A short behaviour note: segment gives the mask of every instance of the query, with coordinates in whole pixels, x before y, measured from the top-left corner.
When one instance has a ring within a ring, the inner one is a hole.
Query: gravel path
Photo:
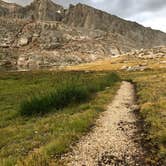
[[[72,166],[104,166],[108,165],[117,166],[134,166],[138,165],[142,166],[142,161],[143,151],[138,142],[136,141],[139,137],[136,133],[138,134],[136,124],[136,118],[133,112],[135,107],[134,102],[134,89],[133,85],[127,82],[123,82],[115,97],[112,103],[108,107],[107,111],[103,112],[99,119],[97,121],[95,126],[90,133],[82,138],[78,144],[74,147],[72,151],[62,159],[66,161],[65,165]]]

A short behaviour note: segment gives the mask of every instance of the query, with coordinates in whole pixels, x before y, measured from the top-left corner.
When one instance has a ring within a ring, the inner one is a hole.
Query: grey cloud
[[[162,8],[162,7],[166,7],[166,1],[164,0],[147,0],[146,2],[145,0],[145,5],[144,9],[150,10],[154,10],[152,11],[157,10],[158,10]]]
[[[2,0],[4,1],[12,3],[16,3],[21,5],[25,5],[29,4],[32,0]]]

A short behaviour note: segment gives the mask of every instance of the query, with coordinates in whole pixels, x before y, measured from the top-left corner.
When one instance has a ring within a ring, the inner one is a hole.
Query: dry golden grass
[[[121,56],[123,57],[118,57],[110,59],[100,60],[94,62],[88,63],[72,66],[68,66],[64,68],[64,70],[71,71],[82,71],[86,70],[91,71],[110,71],[119,70],[124,66],[134,66],[143,64],[147,64],[147,68],[155,69],[166,68],[166,64],[161,64],[158,62],[162,61],[166,61],[166,58],[154,59],[145,60],[137,58],[130,58],[126,56]]]
[[[142,124],[145,135],[143,138],[143,144],[148,150],[148,152],[147,161],[151,163],[150,165],[160,165],[162,166],[165,162],[166,164],[166,69],[156,69],[154,70],[150,70],[142,72],[123,72],[121,73],[122,77],[134,81],[136,85],[137,95],[138,99],[138,103],[140,106],[140,111],[138,112],[143,123]]]

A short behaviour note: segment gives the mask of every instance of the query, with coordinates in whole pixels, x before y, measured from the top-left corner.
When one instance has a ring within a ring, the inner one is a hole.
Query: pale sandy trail
[[[133,111],[135,100],[134,93],[134,89],[133,85],[127,82],[123,82],[115,97],[112,103],[109,105],[107,110],[103,113],[97,121],[95,126],[90,133],[82,138],[76,146],[72,148],[72,152],[69,153],[62,159],[66,161],[65,165],[72,166],[99,166],[110,165],[115,166],[113,165],[120,166],[120,165],[127,166],[142,165],[141,162],[143,161],[140,156],[143,156],[143,151],[140,145],[135,140],[135,134],[137,131],[136,122],[136,118]]]

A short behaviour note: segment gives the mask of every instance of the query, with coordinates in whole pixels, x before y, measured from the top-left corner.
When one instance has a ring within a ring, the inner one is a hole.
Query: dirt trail
[[[115,97],[112,103],[108,107],[107,111],[104,112],[97,121],[95,126],[93,130],[89,134],[82,138],[78,144],[74,147],[72,152],[68,154],[64,159],[67,163],[64,165],[73,166],[103,166],[107,165],[124,166],[129,166],[142,165],[142,160],[141,156],[143,156],[143,151],[138,142],[137,143],[138,136],[136,136],[137,131],[136,122],[136,118],[133,112],[134,108],[134,89],[133,85],[127,82],[123,82]]]

